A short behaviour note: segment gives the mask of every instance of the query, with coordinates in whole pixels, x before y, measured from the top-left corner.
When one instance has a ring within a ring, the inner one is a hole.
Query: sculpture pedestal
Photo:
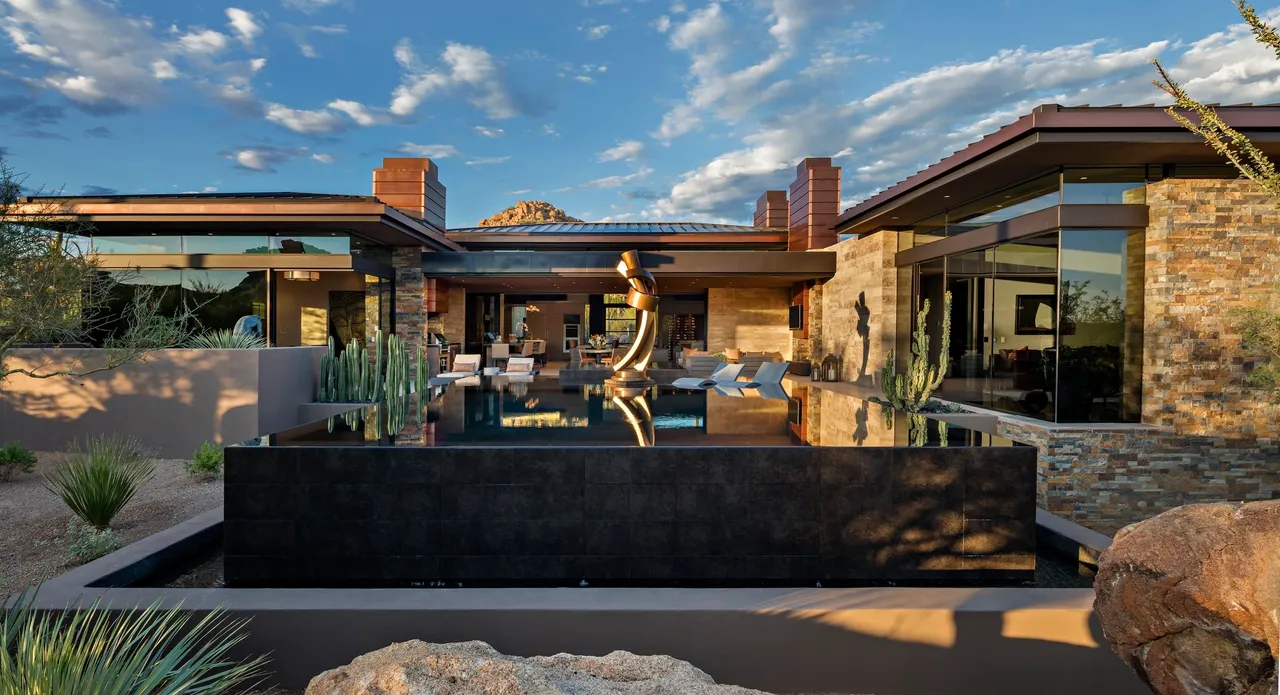
[[[618,395],[624,397],[635,397],[641,395],[656,383],[642,371],[626,369],[617,372],[611,377],[605,381],[605,386],[612,389]]]

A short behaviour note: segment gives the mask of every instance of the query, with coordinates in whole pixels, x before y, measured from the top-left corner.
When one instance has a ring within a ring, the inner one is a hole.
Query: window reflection
[[[93,241],[93,252],[99,254],[182,254],[182,236],[165,236],[151,235],[149,236],[94,236]]]
[[[266,272],[221,270],[209,271],[187,270],[182,272],[182,283],[185,297],[191,306],[197,306],[196,315],[203,331],[234,329],[240,320],[249,316],[259,316],[261,326],[266,320]]]
[[[333,235],[289,235],[271,236],[270,241],[270,253],[317,254],[349,254],[351,247],[349,236],[335,234]]]
[[[985,403],[990,407],[1050,420],[1054,418],[1054,385],[1052,366],[1056,357],[1058,234],[1054,233],[996,247],[992,291],[990,371],[985,391]]]
[[[1063,204],[1146,204],[1146,185],[1147,173],[1145,167],[1120,167],[1101,169],[1066,169],[1063,174]]]
[[[268,253],[267,236],[211,235],[189,235],[183,237],[184,252],[190,254],[241,254]]]
[[[995,194],[950,210],[947,214],[946,231],[947,235],[959,234],[1060,204],[1059,177],[1057,172],[1023,183]]]
[[[1144,234],[1140,230],[1067,230],[1062,233],[1061,316],[1061,352],[1058,364],[1058,378],[1060,390],[1059,418],[1064,421],[1081,422],[1137,421],[1140,416],[1140,400],[1142,332],[1142,262]]]

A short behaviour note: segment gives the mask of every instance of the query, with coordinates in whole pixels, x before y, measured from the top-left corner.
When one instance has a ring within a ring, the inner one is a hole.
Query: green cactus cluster
[[[376,332],[372,347],[366,350],[358,340],[352,340],[339,354],[334,340],[330,340],[328,354],[322,356],[317,401],[333,403],[375,403],[376,407],[350,411],[342,415],[329,418],[328,427],[332,433],[339,417],[349,429],[355,430],[363,423],[367,434],[377,439],[384,433],[396,433],[403,429],[412,413],[417,420],[416,409],[410,405],[428,391],[429,375],[427,355],[421,346],[411,358],[404,340],[393,333],[384,339],[380,330]]]
[[[381,376],[383,372],[384,354],[382,333],[380,329],[375,332],[372,354],[354,337],[339,354],[334,338],[329,338],[328,353],[322,356],[317,397],[317,402],[376,402],[382,395],[383,382]]]
[[[912,354],[905,374],[897,374],[895,368],[895,355],[893,350],[889,351],[885,365],[881,372],[881,386],[886,400],[872,399],[878,402],[906,412],[915,413],[921,412],[929,402],[935,391],[940,387],[945,376],[945,367],[950,348],[952,294],[947,291],[944,296],[942,327],[941,359],[939,364],[931,364],[929,357],[930,340],[927,332],[926,319],[931,306],[929,300],[925,299],[917,316],[912,345]]]

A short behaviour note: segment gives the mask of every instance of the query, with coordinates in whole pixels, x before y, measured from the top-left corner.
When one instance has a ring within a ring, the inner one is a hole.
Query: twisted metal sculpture
[[[644,372],[649,365],[656,339],[657,326],[656,317],[658,302],[656,283],[652,274],[640,266],[639,251],[632,250],[622,253],[617,269],[630,285],[625,302],[639,312],[636,338],[625,355],[614,364],[615,379],[629,381],[646,379]]]
[[[643,395],[625,398],[619,395],[615,395],[612,400],[622,413],[632,428],[636,436],[638,446],[645,447],[654,446],[655,430],[652,414],[646,400]]]

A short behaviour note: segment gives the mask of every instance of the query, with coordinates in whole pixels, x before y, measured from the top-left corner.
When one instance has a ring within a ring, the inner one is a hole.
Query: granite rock
[[[1276,693],[1277,611],[1280,601],[1280,499],[1261,502],[1197,504],[1177,508],[1120,530],[1111,548],[1102,554],[1095,584],[1095,610],[1113,650],[1159,695],[1207,695],[1211,694],[1258,695]]]
[[[503,226],[527,224],[550,223],[581,222],[582,220],[568,216],[563,210],[543,201],[519,201],[514,205],[479,222],[479,226]]]
[[[349,664],[315,676],[304,695],[461,695],[753,695],[761,691],[716,684],[710,676],[688,663],[668,656],[641,656],[619,650],[602,657],[563,655],[526,658],[504,655],[482,641],[445,644],[433,644],[415,640],[395,644],[357,658]]]

